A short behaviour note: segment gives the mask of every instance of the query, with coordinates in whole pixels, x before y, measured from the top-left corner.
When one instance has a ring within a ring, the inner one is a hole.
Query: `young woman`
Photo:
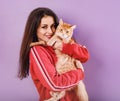
[[[84,78],[84,74],[82,70],[82,69],[73,70],[69,72],[60,75],[56,72],[55,68],[55,64],[57,60],[57,58],[53,47],[49,46],[41,46],[43,45],[33,46],[34,47],[30,48],[30,43],[32,42],[36,42],[41,40],[45,42],[47,42],[54,34],[56,28],[58,24],[58,18],[54,12],[51,9],[47,8],[37,8],[31,12],[28,18],[26,25],[22,42],[21,47],[20,53],[20,57],[19,59],[20,63],[19,74],[18,73],[20,79],[26,78],[29,74],[29,69],[33,81],[37,89],[40,96],[40,101],[43,101],[48,99],[51,97],[50,92],[51,91],[60,91],[71,88],[78,84],[78,82]],[[86,62],[88,59],[89,55],[87,49],[81,45],[75,44],[56,43],[56,46],[63,52],[73,57],[78,59],[82,62]],[[77,97],[74,92],[75,91],[69,90],[71,91],[67,91],[65,96],[59,101],[77,101]]]

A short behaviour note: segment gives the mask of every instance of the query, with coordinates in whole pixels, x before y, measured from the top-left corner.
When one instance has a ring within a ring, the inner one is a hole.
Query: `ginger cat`
[[[54,35],[52,37],[47,43],[42,42],[44,41],[39,42],[35,42],[30,44],[30,46],[32,46],[40,44],[46,44],[50,46],[54,46],[54,45],[58,40],[63,42],[66,43],[71,43],[71,44],[75,42],[71,39],[72,37],[73,31],[76,26],[77,25],[73,25],[73,26],[67,23],[65,23],[61,20],[63,19],[60,19],[59,24]],[[76,68],[80,68],[84,71],[83,67],[80,61],[77,60],[66,54],[62,53],[59,49],[55,49],[55,52],[58,59],[57,64],[56,62],[56,67],[55,67],[57,72],[60,74],[73,70],[78,69]],[[81,80],[77,86],[70,89],[74,89],[75,90],[77,95],[79,99],[79,101],[88,101],[88,95],[84,84],[82,80]],[[52,97],[49,99],[43,101],[57,101],[61,99],[61,98],[65,96],[65,94],[66,90],[59,92],[53,92],[51,91],[50,93]],[[70,90],[69,88],[68,90]]]

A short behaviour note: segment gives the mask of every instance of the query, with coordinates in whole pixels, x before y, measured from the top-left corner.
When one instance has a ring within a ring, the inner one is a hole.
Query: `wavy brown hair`
[[[58,23],[58,18],[57,16],[51,9],[42,7],[43,8],[37,8],[31,12],[29,16],[28,15],[28,20],[27,20],[24,32],[23,40],[22,40],[19,59],[19,64],[18,77],[21,79],[25,78],[29,76],[29,56],[30,46],[29,46],[31,42],[35,42],[38,41],[36,33],[37,32],[37,28],[38,28],[41,22],[41,19],[45,16],[52,16],[54,20],[55,25],[55,29],[57,27]]]

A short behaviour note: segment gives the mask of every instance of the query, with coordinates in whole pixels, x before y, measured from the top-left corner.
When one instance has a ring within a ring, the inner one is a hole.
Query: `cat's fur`
[[[59,74],[60,74],[73,70],[77,70],[75,69],[80,68],[84,71],[83,67],[81,63],[81,62],[76,59],[75,59],[68,55],[63,53],[58,49],[55,49],[55,52],[58,60],[56,64],[56,69]],[[51,46],[55,45],[55,44],[58,40],[63,42],[65,43],[69,43],[71,44],[75,42],[71,39],[72,37],[73,31],[76,26],[75,25],[73,26],[67,23],[65,23],[61,20],[63,19],[60,19],[59,24],[54,35],[47,43],[47,45]],[[88,96],[86,91],[85,86],[83,82],[84,81],[80,81],[78,85],[76,87],[70,88],[75,90],[77,95],[79,99],[79,101],[88,101]],[[66,90],[65,90],[61,92],[50,92],[50,93],[52,97],[49,99],[44,101],[57,101],[62,98],[65,94]],[[39,44],[46,44],[44,43],[41,41],[42,42],[32,43],[31,46]]]

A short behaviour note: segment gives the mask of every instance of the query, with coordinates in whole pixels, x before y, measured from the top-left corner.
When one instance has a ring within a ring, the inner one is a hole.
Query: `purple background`
[[[44,7],[48,7],[54,10],[60,18],[63,18],[63,20],[72,24],[76,24],[77,26],[74,32],[74,37],[76,38],[77,42],[86,45],[89,50],[90,54],[90,58],[88,62],[84,64],[85,70],[85,82],[88,93],[91,101],[120,101],[120,79],[117,77],[120,77],[119,72],[120,74],[120,44],[119,46],[120,40],[120,0],[0,0],[0,101],[38,101],[38,94],[34,85],[30,77],[21,81],[16,77],[17,71],[19,51],[21,42],[26,21],[29,14],[34,8],[43,6]]]

